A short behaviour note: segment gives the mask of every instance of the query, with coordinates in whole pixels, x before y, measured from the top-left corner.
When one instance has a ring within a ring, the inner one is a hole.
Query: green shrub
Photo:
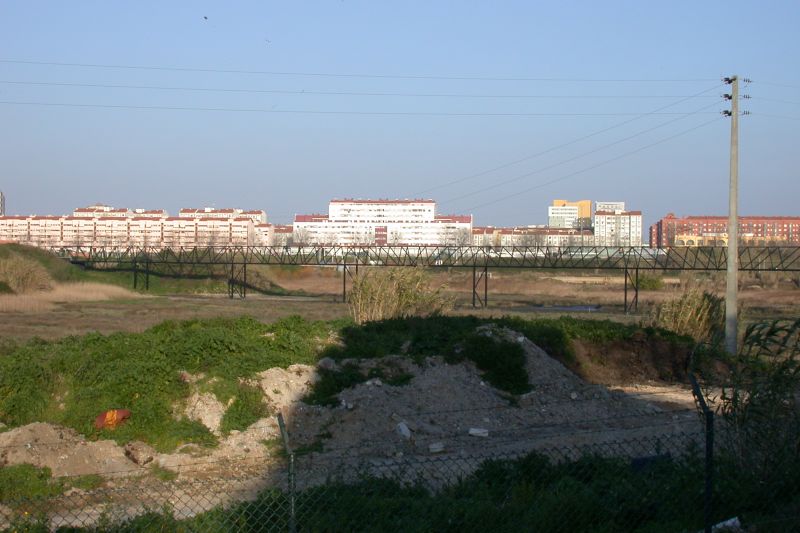
[[[638,288],[642,290],[661,290],[664,286],[664,282],[662,277],[656,275],[645,273],[639,274],[638,283]]]
[[[448,360],[452,361],[456,359],[466,358],[474,362],[477,368],[481,370],[486,381],[496,388],[514,394],[522,394],[529,391],[528,376],[525,366],[525,357],[523,349],[519,344],[480,334],[473,334],[464,341],[463,350],[449,356]]]
[[[348,364],[341,367],[337,370],[319,369],[319,380],[315,383],[310,392],[303,400],[306,404],[317,405],[333,406],[339,404],[338,395],[341,391],[366,381],[367,377],[361,373],[357,365],[353,364]]]

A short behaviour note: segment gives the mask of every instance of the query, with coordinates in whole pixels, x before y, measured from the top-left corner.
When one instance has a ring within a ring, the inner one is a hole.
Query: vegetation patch
[[[335,370],[319,368],[319,379],[313,386],[311,392],[302,400],[306,403],[313,405],[334,406],[339,404],[338,395],[341,391],[354,386],[367,380],[367,378],[360,370],[357,364],[346,364]]]
[[[220,425],[220,431],[227,436],[232,430],[243,430],[262,418],[269,416],[269,410],[263,399],[262,391],[256,386],[244,384],[239,384],[237,392],[232,403],[223,416]]]
[[[450,362],[466,359],[471,360],[481,370],[486,381],[496,388],[516,395],[528,392],[531,388],[528,382],[528,376],[525,366],[525,356],[522,347],[517,343],[497,339],[492,336],[473,334],[466,339],[463,344],[463,349],[457,351],[446,358]]]
[[[336,482],[299,491],[296,496],[296,508],[314,512],[298,512],[296,525],[303,531],[329,531],[334,523],[337,531],[361,531],[367,518],[370,531],[431,531],[454,532],[473,530],[520,532],[537,531],[702,531],[704,514],[703,485],[703,463],[695,454],[681,460],[665,457],[641,468],[624,459],[590,456],[576,460],[555,462],[540,454],[533,453],[520,459],[487,461],[476,471],[457,483],[440,491],[431,492],[422,484],[402,484],[390,479],[368,478],[351,483]],[[262,491],[255,501],[213,510],[179,522],[168,512],[142,515],[119,527],[127,531],[155,531],[178,530],[227,531],[233,523],[240,530],[288,530],[291,518],[286,494],[276,489]],[[713,518],[715,522],[737,515],[745,524],[763,521],[778,530],[790,523],[774,519],[783,512],[796,511],[798,498],[797,487],[787,492],[767,491],[776,497],[768,501],[756,496],[765,490],[742,474],[721,469],[716,473],[726,480],[718,487],[733,486],[740,492],[724,491],[716,495]]]
[[[678,334],[688,336],[700,342],[714,342],[720,337],[724,329],[724,299],[709,292],[696,288],[686,290],[677,298],[665,302],[654,307],[646,322],[647,325],[672,331]]]
[[[423,269],[394,267],[390,268],[365,269],[354,279],[348,302],[354,321],[358,324],[372,321],[415,316],[435,316],[453,308],[453,299],[444,294],[444,287],[431,288],[430,275]]]
[[[210,447],[217,440],[200,422],[188,420],[176,421],[171,414],[172,406],[191,395],[191,386],[180,379],[181,372],[202,373],[219,381],[218,387],[235,391],[236,398],[225,421],[227,430],[243,427],[264,411],[254,400],[254,390],[238,385],[259,372],[274,367],[284,368],[295,363],[313,364],[317,359],[318,353],[333,333],[331,324],[307,321],[294,316],[266,326],[250,318],[199,320],[163,323],[139,334],[88,335],[68,338],[55,342],[32,341],[15,349],[0,359],[0,421],[10,426],[18,426],[37,421],[57,423],[72,428],[90,437],[112,438],[122,443],[132,440],[144,440],[160,451],[170,451],[182,444],[191,442]],[[130,419],[113,431],[94,429],[93,420],[103,409],[124,408],[132,412]]]

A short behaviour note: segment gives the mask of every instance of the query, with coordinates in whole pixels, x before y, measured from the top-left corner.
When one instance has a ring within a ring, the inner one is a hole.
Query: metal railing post
[[[705,496],[704,511],[705,533],[711,533],[713,526],[713,482],[714,460],[714,412],[709,410],[706,414],[706,437],[705,470]]]
[[[290,533],[296,533],[296,493],[295,464],[295,456],[290,446],[288,433],[282,413],[278,413],[277,418],[285,449],[289,459],[288,466],[288,485],[290,509],[288,529]]]

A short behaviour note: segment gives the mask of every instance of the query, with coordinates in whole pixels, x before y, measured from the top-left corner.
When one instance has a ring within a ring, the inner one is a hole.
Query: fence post
[[[708,407],[699,385],[693,373],[689,372],[689,377],[696,402],[701,409],[704,416],[705,424],[705,473],[704,502],[704,532],[711,533],[713,526],[713,495],[714,423],[714,412]]]
[[[713,510],[712,504],[713,500],[714,441],[714,412],[709,409],[706,413],[706,442],[705,465],[705,505],[704,509],[705,523],[705,529],[706,533],[711,533],[713,520],[712,516]]]
[[[290,499],[289,533],[296,533],[295,484],[295,456],[290,446],[288,434],[282,413],[278,413],[277,418],[283,441],[285,449],[289,459],[288,468],[288,487]]]

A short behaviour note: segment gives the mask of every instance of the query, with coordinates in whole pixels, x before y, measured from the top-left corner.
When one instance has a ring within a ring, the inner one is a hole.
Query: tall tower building
[[[4,195],[2,191],[0,191],[0,216],[5,216],[5,199]]]

